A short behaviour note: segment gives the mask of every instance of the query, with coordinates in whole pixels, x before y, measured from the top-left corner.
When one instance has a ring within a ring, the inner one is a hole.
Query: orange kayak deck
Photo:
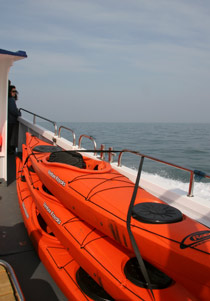
[[[50,145],[27,133],[27,150],[34,169],[46,187],[62,202],[64,206],[72,211],[78,216],[108,236],[132,251],[132,247],[127,230],[126,219],[128,209],[134,188],[134,184],[125,177],[114,170],[109,168],[105,164],[105,171],[102,169],[98,170],[84,169],[61,163],[49,162],[49,153],[34,151],[34,147],[41,145]],[[210,290],[210,264],[209,260],[210,256],[210,229],[186,216],[181,214],[181,219],[165,223],[153,223],[142,221],[141,211],[137,207],[149,203],[156,204],[165,206],[166,204],[152,195],[140,188],[139,187],[136,199],[134,209],[136,209],[137,218],[132,217],[131,228],[139,249],[143,257],[175,280],[182,283],[190,290],[193,286],[193,290],[198,296],[209,294]],[[168,209],[173,207],[167,205]]]
[[[105,236],[95,228],[82,221],[60,203],[59,200],[52,196],[43,185],[34,171],[31,171],[30,158],[24,168],[24,174],[35,203],[44,220],[67,249],[71,250],[71,253],[76,260],[88,273],[95,281],[102,285],[107,292],[116,300],[151,300],[150,292],[146,289],[142,287],[141,279],[135,279],[138,275],[130,275],[130,264],[133,266],[134,261],[137,268],[133,268],[137,274],[139,273],[137,261],[135,261],[134,254],[121,246],[108,237]],[[166,299],[175,300],[196,300],[183,286],[168,277],[162,273],[162,277],[167,277],[165,289],[163,282],[161,288],[156,286],[154,293],[156,300],[162,300]]]
[[[104,300],[113,300],[106,292],[93,281],[90,278],[87,274],[78,264],[53,234],[50,229],[45,223],[37,209],[37,208],[30,194],[28,186],[23,176],[22,167],[22,163],[20,159],[16,157],[17,173],[17,190],[20,208],[28,234],[40,258],[55,281],[69,300],[94,300],[95,297],[100,297]],[[84,279],[89,282],[85,287],[84,283]],[[86,292],[90,294],[93,298],[89,297]],[[80,284],[84,289],[83,291],[80,287]]]

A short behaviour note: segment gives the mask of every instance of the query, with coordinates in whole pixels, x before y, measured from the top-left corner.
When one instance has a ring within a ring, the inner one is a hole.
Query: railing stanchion
[[[73,146],[76,146],[76,137],[75,132],[71,129],[67,127],[63,126],[60,126],[59,129],[58,134],[58,138],[60,138],[61,137],[60,132],[61,134],[61,130],[62,128],[67,130],[71,132],[73,137]]]
[[[190,174],[190,179],[189,188],[188,195],[189,197],[193,197],[194,183],[194,173],[192,170]]]
[[[78,144],[78,148],[81,148],[81,144],[82,140],[84,137],[89,139],[93,142],[94,146],[94,152],[95,150],[94,154],[96,157],[97,154],[97,150],[96,152],[97,148],[97,147],[95,139],[91,136],[89,136],[84,134],[80,136],[79,139]]]
[[[111,147],[109,147],[108,159],[109,163],[112,163],[113,161],[113,156],[114,154],[112,152],[113,148]]]
[[[100,148],[102,152],[101,151],[100,156],[101,160],[104,160],[105,158],[105,153],[103,152],[105,149],[105,144],[101,144],[101,148]]]

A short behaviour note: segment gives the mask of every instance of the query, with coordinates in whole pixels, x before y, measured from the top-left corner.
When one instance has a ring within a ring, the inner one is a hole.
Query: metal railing
[[[105,160],[105,153],[103,152],[105,149],[105,144],[101,144],[100,151],[101,149],[100,158],[101,160]]]
[[[162,160],[155,158],[151,156],[145,155],[139,152],[131,150],[125,149],[121,151],[118,157],[118,166],[121,166],[122,157],[123,153],[128,152],[136,155],[141,157],[142,158],[146,158],[157,162],[162,163],[167,165],[181,170],[186,171],[190,173],[190,179],[188,192],[188,196],[191,197],[193,196],[194,181],[194,177],[195,175],[199,175],[206,178],[210,179],[210,175],[207,175],[199,171],[192,170],[175,164]]]
[[[119,150],[118,163],[119,168],[121,165],[122,157],[123,153],[128,152],[136,155],[139,156],[144,159],[145,158],[164,164],[181,170],[186,171],[190,173],[190,179],[189,183],[188,196],[192,197],[193,196],[193,192],[195,176],[206,178],[210,179],[210,175],[208,175],[200,171],[192,170],[163,160],[150,156],[143,154],[139,152],[127,149],[124,149],[120,151]],[[36,124],[36,117],[40,118],[54,125],[54,133],[56,137],[57,135],[57,126],[56,122],[53,121],[34,113],[29,111],[22,108],[20,108],[20,111],[23,111],[33,115],[33,123]],[[79,137],[78,146],[78,148],[81,148],[82,141],[84,137],[87,138],[93,142],[94,146],[94,154],[96,157],[97,153],[97,147],[95,139],[91,136],[89,136],[84,134]],[[73,136],[73,146],[77,145],[76,144],[76,136],[73,130],[64,126],[59,126],[58,136],[60,139],[61,129],[65,129],[71,131]],[[108,160],[110,163],[113,161],[113,157],[115,154],[114,150],[112,153],[112,148],[109,148],[109,153]],[[101,154],[100,156],[103,161],[104,159],[104,155],[103,151],[105,151],[105,145],[101,145]]]
[[[75,132],[71,129],[67,127],[63,126],[60,126],[58,132],[58,138],[60,138],[61,137],[60,132],[61,134],[61,129],[63,129],[67,130],[71,132],[73,137],[73,146],[76,146],[76,137]]]
[[[108,155],[108,162],[111,163],[113,162],[113,157],[116,156],[116,153],[113,152],[113,148],[111,147],[108,148],[108,152],[105,148],[105,144],[101,144],[100,151],[101,151],[100,154],[100,158],[101,160],[105,160],[105,154],[107,151]]]
[[[54,133],[56,137],[57,135],[57,126],[56,122],[51,120],[39,115],[29,111],[22,108],[20,108],[20,111],[23,111],[28,113],[32,115],[33,117],[33,124],[36,124],[36,117],[37,117],[50,123],[54,125]]]
[[[113,157],[117,155],[116,154],[113,150],[113,147],[109,147],[108,151],[109,149],[108,158],[109,163],[112,163],[113,161]]]
[[[23,295],[14,271],[10,264],[7,262],[1,259],[0,261],[0,265],[3,266],[6,271],[13,288],[15,296],[15,299],[19,301],[24,301],[25,299]]]
[[[96,152],[97,148],[97,147],[95,139],[91,136],[89,136],[84,134],[80,136],[79,139],[78,144],[78,148],[81,148],[81,144],[82,140],[84,137],[87,138],[93,142],[94,146],[94,153],[95,157],[97,154],[97,150]]]

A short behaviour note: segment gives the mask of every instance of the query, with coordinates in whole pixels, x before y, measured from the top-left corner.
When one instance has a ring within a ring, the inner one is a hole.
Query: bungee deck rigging
[[[92,160],[90,170],[87,163],[85,169],[61,163],[53,162],[49,162],[50,153],[44,153],[34,152],[33,148],[39,145],[50,145],[26,133],[26,139],[27,151],[35,172],[39,175],[40,179],[51,193],[60,199],[61,203],[69,210],[109,237],[133,252],[133,247],[127,229],[126,223],[128,210],[134,187],[134,184],[124,176],[119,175],[116,179],[117,186],[112,178],[117,176],[116,171],[112,169],[108,162],[88,158],[83,155],[83,159],[86,163]],[[208,237],[204,240],[204,231],[209,231],[208,228],[192,220],[178,211],[181,218],[178,220],[164,221],[156,223],[148,221],[139,220],[138,206],[145,206],[144,203],[160,204],[157,206],[162,209],[165,205],[170,209],[174,209],[173,208],[144,190],[140,187],[138,187],[134,206],[131,219],[131,228],[138,247],[144,259],[149,261],[159,269],[166,273],[175,280],[183,284],[187,289],[192,290],[198,296],[202,290],[202,296],[209,294],[210,282],[205,276],[209,269],[207,261],[210,254],[210,242]],[[186,239],[190,235],[200,237],[197,242],[192,246],[188,244],[186,248],[181,248]],[[100,165],[102,168],[98,170],[94,170],[94,165]],[[177,210],[172,210],[172,215],[177,214]],[[73,180],[78,178],[77,182]],[[126,189],[125,186],[131,186]],[[157,212],[158,215],[163,214]],[[153,251],[155,247],[156,252]]]
[[[31,157],[23,168],[25,177],[31,193],[39,211],[43,217],[48,226],[61,241],[70,253],[72,253],[78,261],[90,274],[94,279],[94,274],[98,275],[98,281],[108,292],[112,296],[117,300],[151,300],[151,297],[146,288],[148,287],[144,280],[143,274],[136,276],[130,272],[129,263],[125,265],[134,255],[116,244],[109,238],[105,235],[99,234],[98,230],[91,226],[85,235],[85,228],[80,227],[87,227],[87,224],[82,222],[79,218],[75,216],[68,210],[56,199],[52,195],[45,192],[43,186],[36,173],[30,168]],[[160,300],[169,296],[171,300],[179,298],[184,300],[188,298],[191,300],[195,299],[179,284],[168,280],[159,288],[160,283],[156,283],[152,276],[155,291],[154,294],[156,300]],[[93,262],[89,268],[90,261],[95,262],[96,266],[100,267],[101,272],[94,272]],[[106,283],[103,273],[109,275],[111,282]],[[150,275],[155,272],[155,268],[150,265],[149,270]],[[113,256],[116,256],[114,260],[116,267],[112,264]],[[83,237],[75,233],[84,233]],[[75,251],[79,247],[80,252]],[[122,270],[124,265],[126,271]],[[126,272],[128,276],[126,281]]]

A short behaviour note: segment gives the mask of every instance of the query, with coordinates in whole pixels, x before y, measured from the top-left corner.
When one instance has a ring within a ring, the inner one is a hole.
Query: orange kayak
[[[29,189],[22,172],[22,161],[17,157],[16,160],[16,179],[19,204],[23,219],[29,236],[41,260],[59,287],[69,300],[96,300],[95,298],[101,298],[101,300],[114,300],[94,281],[87,274],[78,264],[53,234],[50,228],[46,224],[38,211],[32,198]]]
[[[111,239],[105,236],[93,227],[82,221],[60,203],[43,185],[36,174],[31,168],[30,158],[23,168],[25,177],[31,193],[39,211],[47,224],[56,236],[67,249],[71,250],[71,253],[76,260],[88,273],[94,279],[116,300],[151,300],[151,295],[149,290],[142,287],[146,285],[143,280],[136,259],[130,251],[122,247]],[[151,265],[147,263],[150,275],[153,282],[152,284],[155,300],[197,300],[187,290]]]
[[[44,184],[51,192],[56,197],[61,201],[63,205],[84,220],[128,249],[133,251],[126,225],[127,214],[134,188],[134,184],[127,178],[113,169],[110,164],[106,162],[83,157],[83,167],[79,161],[80,167],[65,164],[62,160],[58,162],[52,162],[52,158],[59,154],[64,156],[67,152],[54,152],[54,147],[27,133],[26,138],[27,151],[34,169]],[[181,283],[200,298],[205,298],[210,295],[210,229],[204,226],[184,215],[177,209],[166,204],[141,188],[139,187],[133,210],[133,216],[131,222],[131,228],[141,254],[145,259],[164,272],[176,281]]]

